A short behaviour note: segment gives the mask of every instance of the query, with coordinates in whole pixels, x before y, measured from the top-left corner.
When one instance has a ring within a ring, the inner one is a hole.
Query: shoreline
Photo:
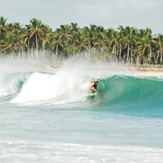
[[[163,76],[163,72],[157,71],[134,71],[133,74],[135,76],[147,78],[154,77],[158,77]]]
[[[158,68],[160,67],[152,67],[154,66],[148,67],[135,67],[125,66],[122,66],[115,68],[113,72],[112,71],[113,75],[115,71],[115,75],[117,71],[119,75],[120,74],[126,73],[124,74],[129,75],[131,75],[132,76],[148,78],[153,77],[158,77],[162,76],[163,78],[163,69],[162,67]],[[55,73],[55,72],[62,67],[59,66],[46,66],[45,68],[45,72]],[[91,67],[87,66],[89,67],[85,68],[91,71],[97,70],[100,71],[106,71],[110,68],[106,67],[101,67],[95,66]]]
[[[137,67],[139,68],[135,67],[128,67],[127,69],[131,72],[133,72],[131,73],[135,76],[142,77],[147,77],[145,78],[152,77],[158,77],[163,76],[163,68],[153,67]]]

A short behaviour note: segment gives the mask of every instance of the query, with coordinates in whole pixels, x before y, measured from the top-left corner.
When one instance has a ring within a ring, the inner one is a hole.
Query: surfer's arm
[[[97,89],[96,90],[93,86],[89,88],[92,89],[90,90],[96,91]]]

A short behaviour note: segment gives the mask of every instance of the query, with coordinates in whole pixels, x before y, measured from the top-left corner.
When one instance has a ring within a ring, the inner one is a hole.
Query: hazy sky
[[[107,28],[111,27],[117,29],[118,25],[127,26],[133,26],[139,29],[148,27],[152,29],[153,34],[163,33],[163,17],[162,19],[163,11],[163,0],[0,0],[0,16],[6,17],[8,22],[19,22],[22,24],[29,24],[29,21],[33,18],[38,18],[44,23],[50,26],[54,29],[58,28],[61,25],[65,24],[69,24],[72,22],[77,23],[81,27],[85,26],[89,26],[90,24],[101,25]]]

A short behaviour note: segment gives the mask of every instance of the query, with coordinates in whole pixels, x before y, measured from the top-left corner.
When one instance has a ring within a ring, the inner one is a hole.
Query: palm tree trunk
[[[127,62],[129,62],[129,50],[130,48],[128,44],[127,51]]]
[[[37,33],[36,36],[36,50],[38,50],[38,42]]]
[[[152,58],[152,52],[150,48],[150,58]]]
[[[112,61],[114,62],[115,49],[114,45],[113,44],[112,53]]]
[[[160,54],[160,60],[162,64],[163,56],[162,51]]]
[[[120,45],[119,57],[119,60],[121,60],[121,56],[122,50]]]
[[[56,46],[56,59],[58,55],[58,43]]]
[[[158,51],[156,61],[156,66],[158,63],[158,59],[160,55],[159,53],[159,49]]]
[[[137,68],[139,65],[139,56],[137,54]]]

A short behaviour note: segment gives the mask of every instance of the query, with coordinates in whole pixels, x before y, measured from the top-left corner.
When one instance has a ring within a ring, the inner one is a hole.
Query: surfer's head
[[[96,86],[100,83],[97,81],[91,81],[90,84],[92,86]]]

